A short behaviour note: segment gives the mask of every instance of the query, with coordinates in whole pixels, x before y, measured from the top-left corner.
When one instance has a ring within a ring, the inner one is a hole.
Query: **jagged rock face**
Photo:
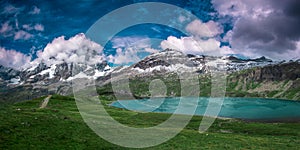
[[[153,73],[157,73],[155,74],[170,72],[184,71],[187,72],[194,72],[203,68],[202,64],[201,66],[201,61],[203,61],[203,58],[199,56],[193,55],[187,55],[183,53],[180,51],[169,49],[165,50],[155,54],[150,55],[139,62],[133,65],[132,68],[133,70],[137,70],[141,73],[146,73],[144,72]]]
[[[169,49],[165,50],[155,54],[150,55],[141,61],[133,65],[133,70],[137,70],[141,73],[150,72],[156,72],[154,73],[161,72],[163,73],[168,72],[176,72],[179,70],[184,70],[185,72],[208,73],[212,71],[217,71],[224,70],[231,72],[242,70],[257,66],[262,66],[273,63],[272,60],[262,57],[255,59],[241,59],[233,56],[225,57],[209,56],[189,54],[185,54],[180,51]]]
[[[76,78],[81,78],[82,76],[75,77],[80,73],[86,74],[86,77],[95,78],[105,75],[105,71],[109,71],[111,69],[108,66],[107,62],[102,62],[94,65],[80,64],[69,64],[65,63],[57,64],[52,64],[50,67],[43,63],[37,65],[23,70],[17,70],[10,68],[4,67],[0,65],[0,99],[2,95],[10,95],[8,91],[14,92],[15,90],[16,95],[21,95],[18,97],[11,95],[13,97],[22,100],[30,99],[44,95],[58,93],[56,94],[68,95],[72,94],[72,88],[71,81]],[[28,90],[26,95],[22,90]]]
[[[260,79],[261,80],[273,80],[271,81],[278,80],[285,80],[287,79],[294,80],[300,77],[300,63],[296,62],[292,62],[288,63],[279,65],[269,66],[262,68],[260,68],[261,72],[260,70],[261,74],[259,75]]]
[[[96,71],[100,72],[105,70],[105,67],[107,67],[107,62],[103,62],[97,64],[93,66],[89,66],[85,64],[75,64],[71,63],[71,64],[64,63],[58,64],[54,64],[50,66],[48,66],[43,63],[40,64],[35,67],[27,69],[28,70],[21,71],[20,76],[22,81],[26,83],[36,83],[42,81],[41,84],[43,83],[47,83],[47,84],[51,83],[55,83],[61,81],[65,81],[81,72],[84,72],[87,76],[91,76],[95,75]]]
[[[182,60],[185,55],[182,52],[174,50],[168,49],[165,50],[160,52],[161,53],[153,54],[145,58],[139,62],[133,65],[133,68],[139,68],[144,70],[148,68],[153,68],[157,66],[167,67],[171,65],[175,65],[180,62],[181,58]]]
[[[44,63],[40,63],[39,65],[34,68],[28,69],[24,71],[21,72],[20,77],[20,78],[24,80],[25,79],[29,78],[30,76],[35,75],[39,73],[44,70],[48,69],[50,67],[47,67]]]
[[[241,59],[234,56],[229,56],[228,59],[229,60],[232,62],[239,63],[247,62],[251,61],[256,62],[272,62],[272,60],[271,59],[267,59],[267,58],[263,56],[259,58],[253,59]]]
[[[247,80],[260,82],[263,81],[276,81],[291,80],[295,80],[298,78],[300,78],[300,63],[298,62],[288,62],[290,63],[279,64],[266,66],[264,67],[259,67],[246,72],[238,75],[237,77],[236,75],[236,80],[241,79],[245,79]]]
[[[163,60],[159,60],[152,58],[147,58],[143,60],[133,66],[135,68],[139,68],[145,70],[145,69],[157,66],[170,66],[170,64]]]
[[[38,64],[37,66],[20,71],[0,66],[0,86],[4,91],[8,91],[14,88],[15,90],[20,92],[20,89],[29,89],[32,95],[55,93],[66,95],[71,94],[71,82],[73,79],[85,77],[89,79],[96,79],[100,84],[108,83],[113,80],[117,80],[124,77],[125,74],[131,77],[141,77],[157,75],[164,75],[170,73],[186,72],[190,73],[191,72],[199,74],[209,73],[212,70],[219,70],[218,62],[222,62],[227,65],[227,69],[231,71],[237,71],[253,67],[261,64],[265,65],[271,61],[264,57],[253,59],[243,60],[232,56],[228,57],[222,57],[198,55],[189,54],[185,54],[177,50],[167,49],[158,53],[151,54],[139,62],[131,66],[125,67],[119,67],[111,69],[106,61],[94,65],[80,64],[69,64],[65,63],[57,64],[53,64],[49,66],[43,63]],[[273,68],[259,68],[245,76],[250,77],[256,80],[266,80],[264,79],[274,80],[288,78],[298,78],[300,73],[283,73],[292,71],[284,70],[280,67],[273,66]],[[292,68],[300,67],[296,65],[292,65]]]
[[[272,62],[272,60],[270,59],[268,59],[264,56],[261,57],[256,59],[248,59],[248,61],[262,62]]]
[[[120,71],[120,73],[117,68],[114,72],[119,72],[120,75],[125,72],[133,75],[142,74],[146,75],[157,74],[162,74],[172,72],[176,72],[180,71],[184,72],[207,73],[212,70],[218,70],[218,61],[222,60],[221,61],[227,65],[227,69],[231,71],[241,70],[249,68],[255,66],[247,63],[254,62],[259,64],[271,61],[263,57],[256,59],[252,59],[244,60],[237,58],[233,56],[227,57],[220,57],[199,55],[187,54],[187,55],[180,51],[169,49],[165,50],[148,56],[144,59],[137,63]],[[68,63],[54,64],[48,67],[45,63],[41,63],[36,66],[22,71],[18,71],[13,69],[0,66],[0,76],[4,81],[13,79],[20,80],[18,83],[31,84],[42,84],[47,85],[59,82],[64,82],[72,80],[72,77],[82,72],[87,76],[93,77],[95,79],[101,76],[104,76],[104,72],[108,71],[110,70],[106,61],[90,66],[86,64],[66,64]],[[263,70],[262,74],[266,74],[261,78],[272,78],[267,76],[269,70]],[[271,71],[275,73],[276,68],[272,68]],[[276,74],[280,74],[280,71],[276,73]],[[255,74],[259,74],[257,71]]]
[[[3,80],[9,80],[13,78],[14,78],[20,74],[20,71],[15,70],[11,68],[3,67],[5,66],[0,65],[0,78]]]
[[[104,71],[106,66],[108,66],[108,65],[107,61],[103,61],[102,63],[98,63],[96,64],[95,69],[96,69],[100,71]]]
[[[73,64],[61,63],[63,64],[56,65],[56,67],[54,75],[57,79],[68,79],[71,75],[72,77],[72,70]]]

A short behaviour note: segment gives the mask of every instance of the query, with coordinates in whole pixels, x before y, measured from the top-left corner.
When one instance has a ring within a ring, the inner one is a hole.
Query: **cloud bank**
[[[20,69],[27,68],[38,65],[40,63],[45,63],[48,67],[54,64],[69,63],[83,64],[94,65],[102,62],[106,59],[102,52],[103,47],[97,43],[94,42],[89,39],[82,33],[81,33],[67,39],[63,36],[55,38],[52,42],[48,43],[44,49],[37,52],[37,58],[31,62],[31,56],[28,56],[22,53],[18,52],[14,50],[7,50],[4,48],[0,47],[0,64],[7,67],[11,67],[16,69]],[[127,55],[124,56],[127,57]]]
[[[104,57],[102,53],[103,47],[97,43],[94,42],[89,39],[82,33],[80,33],[71,38],[67,39],[63,36],[56,38],[50,43],[49,42],[43,51],[38,51],[37,54],[38,58],[31,63],[38,63],[42,62],[49,66],[53,64],[60,64],[65,62],[68,63],[80,63],[92,65],[103,61]]]
[[[243,53],[247,55],[264,55],[279,59],[290,59],[294,57],[300,57],[300,49],[299,45],[300,37],[300,32],[299,28],[300,24],[300,0],[263,0],[265,1],[257,0],[246,1],[238,0],[229,1],[225,0],[213,0],[212,2],[219,15],[224,17],[229,16],[233,18],[233,29],[227,34],[226,38],[237,53]]]
[[[135,49],[131,48],[125,48],[127,49],[123,51],[121,48],[118,48],[116,51],[116,55],[112,56],[114,55],[109,55],[108,58],[109,62],[111,62],[115,64],[120,65],[128,64],[138,62],[140,59],[137,54],[139,52]]]
[[[31,56],[26,55],[22,53],[18,52],[14,50],[8,50],[2,47],[0,47],[0,64],[4,66],[13,68],[18,69],[19,69],[23,68],[24,64],[28,64],[31,60]]]
[[[186,26],[186,31],[187,31],[192,34],[196,36],[201,38],[202,37],[210,37],[208,38],[214,37],[222,33],[223,31],[219,24],[213,21],[210,21],[206,23],[201,22],[203,21],[198,20],[194,20]]]
[[[219,36],[223,31],[222,27],[216,22],[212,21],[209,21],[205,23],[200,20],[195,20],[186,25],[185,30],[190,33],[190,37],[184,37],[178,38],[173,36],[169,36],[167,39],[162,41],[160,45],[162,49],[164,49],[168,48],[180,50],[185,53],[188,54],[200,54],[217,56],[229,54],[233,53],[230,48],[225,46],[221,47],[221,43],[218,38],[219,38]]]
[[[127,65],[138,62],[141,58],[143,56],[147,53],[148,54],[155,53],[159,51],[160,50],[158,50],[151,48],[151,39],[147,37],[131,36],[128,36],[124,37],[116,37],[112,39],[112,48],[115,48],[116,50],[116,54],[114,55],[109,55],[108,57],[108,61],[117,65]],[[142,54],[145,53],[144,55]]]
[[[166,39],[168,40],[163,40],[161,43],[161,48],[164,49],[169,48],[179,50],[187,54],[202,54],[206,55],[219,56],[228,54],[232,54],[232,52],[230,48],[225,46],[221,47],[220,46],[221,43],[215,39],[211,39],[203,40],[192,37],[185,37],[177,38],[173,36],[170,36]]]

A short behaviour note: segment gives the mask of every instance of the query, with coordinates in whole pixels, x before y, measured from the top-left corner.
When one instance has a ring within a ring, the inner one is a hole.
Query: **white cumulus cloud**
[[[149,47],[145,48],[145,51],[149,53],[155,53],[159,52],[159,50],[152,48]]]
[[[205,40],[200,39],[191,37],[183,37],[179,38],[172,36],[170,36],[166,39],[168,40],[163,40],[161,43],[161,47],[162,49],[166,49],[168,48],[180,50],[185,53],[188,54],[201,54],[217,56],[233,53],[229,47],[220,47],[220,42],[215,39],[212,38]]]
[[[127,36],[123,37],[115,37],[111,40],[112,44],[112,48],[115,48],[116,50],[116,54],[114,55],[109,55],[108,57],[108,61],[118,65],[129,65],[129,64],[138,62],[144,55],[145,57],[145,53],[155,53],[159,51],[160,50],[153,49],[151,46],[151,42],[150,38],[146,37],[134,36]]]
[[[229,47],[225,46],[219,47],[221,46],[221,42],[219,40],[219,36],[223,31],[222,27],[216,22],[212,21],[205,22],[205,23],[200,20],[194,20],[188,24],[187,25],[185,29],[185,30],[191,34],[191,36],[178,38],[173,36],[169,36],[166,40],[163,40],[160,44],[160,45],[162,49],[166,49],[168,48],[180,50],[185,53],[188,54],[200,54],[218,56],[234,53],[233,52]]]
[[[26,55],[20,52],[18,52],[14,50],[8,50],[2,47],[0,47],[0,64],[4,66],[13,68],[18,69],[24,68],[23,67],[24,65],[29,63],[31,59],[31,56]]]
[[[37,54],[38,58],[35,61],[36,63],[43,62],[48,65],[55,64],[60,64],[64,62],[69,63],[82,63],[92,65],[103,61],[104,59],[102,52],[103,47],[97,43],[94,42],[89,39],[82,33],[80,33],[66,40],[64,36],[62,36],[54,39],[51,43],[47,44],[43,51],[38,51]]]
[[[213,21],[209,21],[205,23],[204,23],[200,20],[194,20],[186,26],[186,31],[190,32],[193,35],[201,38],[204,37],[214,37],[222,33],[223,31],[219,24]]]
[[[132,48],[128,48],[125,50],[124,51],[120,48],[119,47],[116,51],[116,55],[113,56],[111,55],[108,56],[109,62],[113,62],[114,64],[121,65],[126,65],[126,64],[138,62],[140,59],[137,55],[138,51]]]

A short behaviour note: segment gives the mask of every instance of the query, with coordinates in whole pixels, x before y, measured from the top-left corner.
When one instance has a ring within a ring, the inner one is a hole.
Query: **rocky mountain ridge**
[[[237,57],[231,56],[211,56],[201,55],[185,54],[180,51],[171,49],[167,49],[157,53],[153,54],[146,57],[142,60],[122,70],[128,74],[140,76],[144,76],[156,74],[175,73],[179,71],[182,72],[194,72],[200,74],[204,74],[209,73],[213,71],[226,71],[229,73],[255,67],[264,66],[278,63],[264,57],[262,57],[255,59],[242,59]]]
[[[232,73],[251,68],[262,68],[254,70],[261,71],[263,75],[257,76],[258,72],[254,72],[253,78],[263,80],[268,77],[269,78],[274,75],[274,80],[278,80],[278,78],[298,78],[298,75],[284,75],[279,76],[276,72],[281,72],[276,65],[278,63],[264,57],[253,59],[243,59],[232,56],[222,56],[224,57],[187,54],[185,54],[180,51],[169,49],[167,49],[158,53],[151,54],[142,60],[130,66],[122,66],[111,68],[106,61],[104,61],[93,66],[84,64],[70,64],[64,63],[48,66],[43,63],[41,63],[31,68],[20,70],[15,70],[11,68],[7,68],[0,65],[0,85],[1,87],[0,94],[9,95],[15,91],[22,91],[22,89],[32,90],[31,94],[38,93],[37,95],[43,95],[56,93],[64,95],[72,94],[72,88],[71,81],[77,78],[82,78],[93,79],[104,84],[109,83],[114,78],[122,78],[125,74],[133,77],[144,77],[156,75],[163,75],[171,73],[186,72],[192,72],[200,74],[208,74],[213,71],[224,70],[230,73]],[[265,66],[274,66],[270,69],[262,69],[271,67],[263,67]],[[241,77],[247,78],[252,75],[250,74]],[[282,67],[286,69],[290,67]]]
[[[290,62],[275,64],[277,65],[271,65],[262,67],[258,67],[245,70],[231,74],[228,79],[228,86],[232,93],[242,93],[242,96],[263,97],[276,98],[287,99],[300,100],[300,61],[290,61]]]

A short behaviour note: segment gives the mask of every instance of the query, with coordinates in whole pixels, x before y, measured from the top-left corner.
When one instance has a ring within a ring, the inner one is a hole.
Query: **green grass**
[[[43,98],[28,101],[5,106],[0,108],[0,149],[125,149],[110,143],[97,136],[83,121],[77,109],[75,102],[73,98],[54,95],[45,109],[38,109]],[[149,149],[241,149],[298,149],[300,146],[300,123],[265,123],[245,122],[237,120],[219,120],[218,118],[205,134],[201,134],[197,131],[202,118],[199,116],[194,116],[186,128],[175,137],[167,142],[157,146],[148,148]],[[107,111],[118,121],[129,126],[140,127],[149,127],[160,123],[169,118],[170,114],[150,113],[139,113],[106,106]],[[103,104],[109,104],[113,98],[110,94],[101,97]]]
[[[252,81],[251,82],[251,89],[253,89],[257,88],[261,86],[260,83]]]
[[[271,91],[267,93],[267,97],[275,97],[273,96],[280,92],[281,91]]]
[[[226,96],[231,97],[274,97],[276,94],[276,98],[296,100],[299,100],[300,94],[300,80],[292,81],[294,86],[291,87],[284,92],[283,91],[282,87],[272,91],[268,91],[268,89],[255,91],[255,93],[253,90],[261,87],[263,83],[257,81],[249,80],[245,83],[242,82],[236,79],[236,73],[232,73],[232,74],[228,76],[227,80],[226,89]],[[136,99],[150,97],[151,95],[149,91],[149,86],[151,82],[156,79],[160,79],[165,84],[167,92],[165,96],[177,96],[177,97],[181,95],[181,82],[177,75],[171,74],[167,74],[166,76],[162,76],[158,75],[145,78],[141,78],[137,77],[130,79],[129,83],[130,91]],[[204,97],[208,97],[211,95],[211,91],[212,85],[210,76],[200,75],[198,77],[199,82],[194,84],[199,84],[199,90],[200,88],[199,96]],[[111,95],[114,93],[118,93],[118,91],[113,91],[110,83],[101,87],[97,88],[98,93],[102,95]],[[123,99],[127,99],[128,95],[122,95]],[[285,80],[283,84],[287,84],[289,80]],[[274,85],[277,82],[278,85],[280,83],[278,81],[274,81]],[[118,86],[126,86],[123,84],[118,84]],[[237,87],[241,87],[238,90]],[[245,87],[245,89],[242,88]]]
[[[137,98],[150,97],[149,86],[151,82],[152,81],[156,79],[162,80],[166,87],[166,96],[177,96],[177,97],[181,95],[181,88],[185,88],[181,86],[181,82],[177,75],[169,74],[170,75],[162,76],[152,76],[148,78],[138,78],[138,77],[129,80],[129,84],[130,92]],[[211,78],[208,76],[199,76],[199,82],[194,84],[200,85],[199,86],[200,90],[199,95],[203,97],[205,97],[210,96],[211,92]],[[118,93],[118,91],[113,91],[112,86],[111,84],[107,84],[105,85],[97,88],[97,92],[102,95],[110,95],[114,93],[114,92]],[[123,84],[118,84],[118,86],[126,86]],[[122,96],[126,98],[126,95]]]
[[[284,94],[288,99],[294,99],[294,96],[299,93],[300,89],[300,87],[296,89],[291,89],[287,90]]]

